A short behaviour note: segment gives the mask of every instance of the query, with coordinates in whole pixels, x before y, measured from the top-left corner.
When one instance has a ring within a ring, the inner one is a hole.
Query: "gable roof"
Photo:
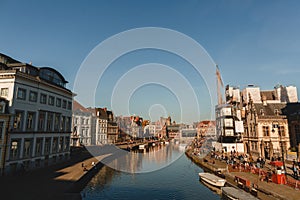
[[[79,103],[78,101],[74,100],[73,101],[73,112],[76,111],[80,110],[82,112],[86,112],[90,113],[90,111]]]

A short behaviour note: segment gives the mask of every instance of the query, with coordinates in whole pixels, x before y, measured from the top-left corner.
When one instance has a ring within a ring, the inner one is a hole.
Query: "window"
[[[25,100],[26,98],[26,89],[18,88],[17,97],[17,99]]]
[[[71,117],[66,117],[66,130],[67,132],[71,132]]]
[[[52,153],[56,153],[57,152],[58,144],[58,139],[59,138],[55,137],[53,139],[52,149]]]
[[[278,126],[278,135],[281,137],[285,137],[285,130],[284,126]]]
[[[29,97],[29,101],[33,102],[37,102],[37,96],[38,96],[37,92],[31,91],[30,90]]]
[[[39,156],[42,155],[42,146],[43,138],[36,138],[36,143],[35,152],[35,156]]]
[[[26,129],[29,130],[35,129],[34,128],[35,114],[35,112],[28,112],[27,115]]]
[[[23,113],[25,112],[21,111],[15,111],[15,115],[13,127],[15,128],[13,129],[20,130],[22,129],[23,117]]]
[[[72,102],[68,101],[68,105],[67,108],[68,110],[72,110]]]
[[[279,115],[279,113],[278,109],[274,109],[274,113],[275,115]]]
[[[21,140],[19,139],[12,139],[11,142],[10,154],[10,158],[8,159],[13,160],[14,160],[19,158],[20,154]]]
[[[44,154],[46,155],[50,154],[51,140],[51,138],[45,138],[45,145]]]
[[[260,115],[264,116],[264,110],[262,109],[260,109]]]
[[[46,113],[43,111],[39,111],[38,127],[38,130],[43,131],[44,131],[45,123],[45,119]]]
[[[65,138],[61,137],[59,139],[59,144],[58,149],[59,147],[59,152],[62,152],[63,150],[63,145],[64,141],[62,140]]]
[[[61,126],[61,131],[65,131],[65,121],[66,117],[64,116],[62,116],[61,119],[61,124],[60,128]]]
[[[56,100],[56,105],[57,107],[61,107],[61,100],[62,99],[58,98]]]
[[[0,139],[1,141],[3,137],[4,123],[2,120],[0,123]],[[0,150],[0,152],[1,152],[1,151]]]
[[[65,100],[63,100],[62,104],[62,108],[64,108],[65,109],[67,105],[67,101]]]
[[[48,111],[47,120],[47,124],[46,128],[47,126],[47,131],[52,131],[52,128],[53,124],[52,126],[53,122],[53,113],[49,112]]]
[[[270,135],[269,132],[269,126],[264,126],[262,127],[263,129],[263,136],[269,136]]]
[[[51,96],[49,96],[48,105],[54,105],[55,97]]]
[[[233,127],[233,119],[224,119],[224,123],[226,127]]]
[[[59,128],[60,122],[60,114],[56,113],[55,115],[54,122],[54,129],[55,131],[59,131],[60,126]]]
[[[45,94],[41,94],[40,97],[40,103],[42,104],[46,104],[47,102],[47,95]]]
[[[1,88],[1,96],[4,97],[8,97],[8,88]]]
[[[32,149],[32,145],[33,147],[32,143],[32,139],[26,139],[25,138],[24,143],[23,158],[29,158],[31,157]]]
[[[69,149],[70,145],[70,137],[65,137],[65,139],[64,150],[67,151]]]

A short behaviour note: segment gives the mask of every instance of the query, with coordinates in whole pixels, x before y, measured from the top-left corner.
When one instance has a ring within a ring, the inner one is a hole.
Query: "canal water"
[[[180,200],[184,199],[191,200],[195,200],[220,199],[220,196],[202,184],[199,180],[198,173],[204,171],[189,159],[185,155],[182,146],[171,144],[167,145],[159,145],[142,150],[138,150],[122,157],[124,158],[118,158],[109,166],[104,165],[88,184],[81,193],[83,200],[103,199],[120,199],[124,200],[131,199],[156,200],[173,199]],[[121,164],[123,167],[120,171]]]

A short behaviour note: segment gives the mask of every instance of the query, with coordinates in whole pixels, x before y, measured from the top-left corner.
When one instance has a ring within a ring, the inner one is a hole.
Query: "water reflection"
[[[176,160],[184,153],[183,149],[179,147],[179,144],[167,144],[169,145],[162,144],[158,144],[158,145],[146,147],[143,149],[138,149],[127,153],[115,159],[106,165],[112,168],[121,171],[131,173],[141,173],[155,171],[167,166]]]
[[[170,144],[171,145],[153,147],[145,150],[138,150],[134,152],[130,152],[131,156],[125,154],[112,161],[114,168],[111,168],[107,166],[102,167],[99,172],[90,182],[82,192],[83,200],[104,199],[141,199],[145,200],[160,199],[176,199],[180,200],[185,199],[193,200],[210,199],[220,199],[220,197],[202,184],[199,181],[198,172],[204,171],[185,156],[182,156],[184,152],[184,148],[180,145]],[[159,165],[153,167],[163,166],[167,161],[165,160],[175,160],[175,162],[159,170],[153,171],[146,173],[135,173],[138,171],[146,171],[149,167],[149,165]],[[126,164],[126,168],[131,168],[133,173],[126,173],[113,169],[117,166],[124,164]]]

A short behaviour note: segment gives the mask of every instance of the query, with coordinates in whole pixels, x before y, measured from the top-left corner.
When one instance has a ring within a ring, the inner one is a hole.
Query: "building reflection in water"
[[[179,158],[184,152],[180,148],[179,144],[170,144],[166,145],[162,144],[159,144],[155,146],[146,147],[145,149],[132,151],[122,155],[115,159],[109,163],[106,163],[108,166],[119,171],[130,173],[141,173],[155,171],[167,166]]]

